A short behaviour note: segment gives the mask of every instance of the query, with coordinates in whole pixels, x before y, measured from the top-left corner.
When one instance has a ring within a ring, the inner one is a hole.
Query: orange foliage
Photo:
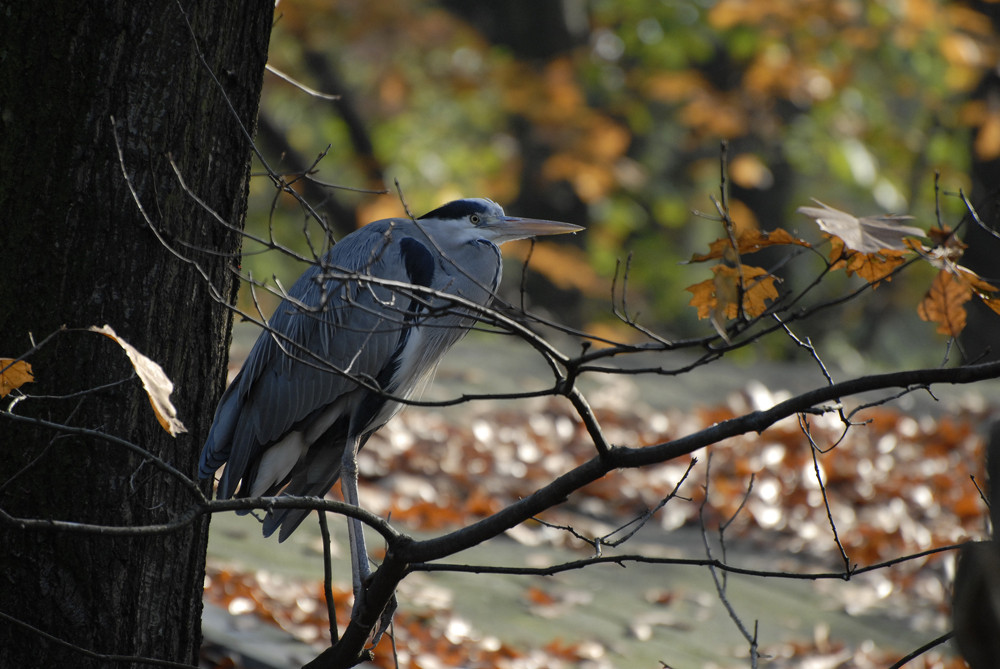
[[[883,250],[872,253],[862,253],[846,248],[842,240],[835,236],[830,236],[831,242],[830,258],[832,271],[844,269],[848,276],[855,274],[872,284],[873,289],[877,287],[881,281],[891,281],[893,272],[905,262],[907,252],[898,250]]]
[[[747,133],[749,120],[746,108],[736,96],[715,91],[706,90],[689,100],[682,109],[680,116],[683,123],[696,135],[729,138],[741,137]]]
[[[743,314],[751,318],[761,315],[766,311],[768,302],[777,298],[776,279],[762,268],[741,264],[739,256],[756,252],[766,247],[776,245],[791,245],[810,246],[807,242],[795,238],[782,228],[769,232],[762,232],[754,225],[739,225],[733,223],[735,243],[727,236],[713,241],[710,245],[708,253],[694,255],[690,262],[702,262],[718,258],[724,261],[712,268],[714,277],[685,288],[693,295],[689,304],[697,308],[699,319],[711,318],[713,324],[720,333],[724,332],[724,323],[740,315],[741,303]]]
[[[34,379],[32,372],[31,365],[24,361],[15,361],[10,358],[0,358],[0,392],[0,398],[4,397],[25,383],[32,382]]]
[[[1000,157],[1000,109],[992,110],[985,118],[976,133],[973,148],[977,159],[984,161],[989,161]]]
[[[967,286],[957,279],[950,273],[942,271],[937,274],[924,298],[918,306],[918,315],[922,320],[934,322],[938,324],[937,332],[953,337],[957,336],[964,328],[966,324],[966,312],[963,305],[972,296]]]
[[[777,229],[770,232],[765,232],[755,229],[750,229],[739,235],[736,240],[737,247],[736,252],[740,255],[756,252],[766,247],[776,245],[795,245],[810,247],[809,243],[794,237],[784,229]],[[691,258],[691,262],[699,262],[726,257],[728,252],[732,250],[732,244],[728,238],[719,238],[711,243],[707,254],[696,254]]]
[[[535,241],[529,265],[532,270],[541,274],[556,286],[563,289],[574,289],[591,296],[606,295],[608,288],[604,279],[598,276],[583,250],[569,245]],[[531,247],[529,241],[508,243],[504,248],[504,256],[522,261],[528,258],[528,251]]]
[[[710,87],[709,83],[700,72],[692,70],[685,70],[681,71],[662,71],[651,74],[644,79],[643,90],[646,97],[663,102],[674,103],[688,99],[697,93]]]

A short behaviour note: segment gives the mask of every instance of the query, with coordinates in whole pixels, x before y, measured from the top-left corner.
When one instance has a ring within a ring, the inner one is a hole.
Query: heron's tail
[[[303,496],[324,497],[340,477],[341,461],[344,446],[338,447],[323,447],[313,446],[305,458],[297,464],[291,475],[291,480],[281,493],[284,496]],[[280,528],[278,538],[281,543],[304,521],[312,509],[308,508],[285,508],[269,511],[263,523],[263,534],[268,537]]]

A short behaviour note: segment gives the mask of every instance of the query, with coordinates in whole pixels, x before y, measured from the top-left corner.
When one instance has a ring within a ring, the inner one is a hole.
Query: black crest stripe
[[[453,220],[463,218],[477,213],[482,214],[487,212],[487,208],[483,203],[472,200],[457,200],[447,204],[419,217],[419,219],[428,219],[432,218],[449,219]]]

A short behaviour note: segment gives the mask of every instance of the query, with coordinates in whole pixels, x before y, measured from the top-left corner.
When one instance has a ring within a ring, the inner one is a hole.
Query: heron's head
[[[511,241],[537,236],[571,233],[584,229],[580,226],[563,222],[507,216],[499,205],[489,199],[479,198],[455,200],[418,218],[418,222],[430,224],[437,238],[442,231],[455,241],[461,242],[477,239],[483,239],[498,245]]]

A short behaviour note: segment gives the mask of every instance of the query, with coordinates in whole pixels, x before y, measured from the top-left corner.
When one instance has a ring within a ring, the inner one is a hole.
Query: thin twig
[[[141,656],[98,652],[61,638],[43,630],[7,613],[0,611],[0,619],[17,626],[30,633],[52,643],[71,650],[84,657],[106,663],[123,664],[137,664],[178,669],[191,669],[191,664]]]
[[[751,669],[757,669],[757,642],[756,633],[752,634],[747,630],[739,615],[727,597],[725,579],[720,579],[714,564],[709,564],[708,569],[714,583],[719,600],[740,633],[750,646]],[[705,519],[705,510],[708,503],[712,455],[710,453],[707,462],[704,489],[704,497],[699,508],[699,519],[704,550],[708,560],[714,562]]]
[[[323,544],[324,576],[324,595],[326,600],[328,615],[331,645],[335,644],[339,639],[336,610],[332,587],[333,569],[332,571],[331,537],[326,512],[320,510],[318,514],[320,531]]]
[[[341,100],[341,95],[337,94],[328,94],[317,91],[279,70],[270,64],[266,64],[265,68],[267,71],[311,96],[324,100],[331,101]]]
[[[954,631],[949,631],[932,640],[908,654],[889,667],[888,669],[900,669],[909,662],[924,653],[950,640],[954,635]]]
[[[830,505],[828,493],[818,460],[818,448],[812,436],[808,418],[802,414],[798,415],[800,429],[807,438],[810,444],[810,451],[813,461],[815,477],[821,493],[833,538],[844,564],[844,576],[845,580],[849,579],[852,573],[850,561],[839,535]]]

